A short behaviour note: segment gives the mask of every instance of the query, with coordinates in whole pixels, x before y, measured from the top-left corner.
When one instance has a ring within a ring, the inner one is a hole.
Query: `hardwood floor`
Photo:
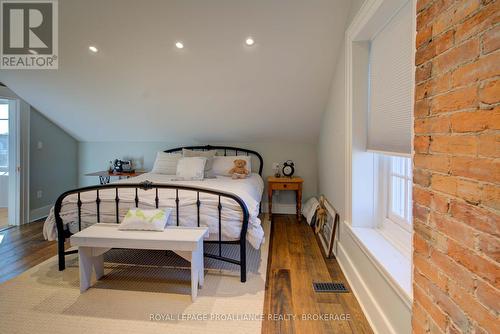
[[[272,231],[264,307],[264,319],[262,333],[373,333],[355,297],[352,292],[336,294],[332,293],[314,293],[312,286],[312,282],[342,282],[351,290],[335,259],[325,259],[317,239],[310,226],[303,222],[298,222],[294,215],[273,215]],[[269,319],[269,317],[278,317],[279,320]],[[308,318],[317,320],[302,320]],[[323,315],[322,319],[317,317]]]
[[[0,283],[13,278],[28,269],[44,261],[57,254],[57,245],[55,241],[51,242],[44,240],[42,232],[43,221],[40,221],[18,227],[16,226],[0,232],[0,238],[2,239],[0,243]]]
[[[312,282],[327,281],[342,282],[349,286],[335,259],[325,259],[315,235],[310,227],[303,222],[298,222],[294,215],[274,215],[273,219],[264,308],[264,317],[262,333],[373,333],[356,299],[352,293],[335,294],[331,293],[315,293],[312,288]],[[10,279],[30,268],[57,254],[57,243],[43,240],[42,229],[43,221],[4,230],[0,234],[0,283]],[[328,316],[332,320],[301,320],[302,316],[317,317],[321,315]]]
[[[8,226],[8,209],[6,208],[0,208],[0,229]]]

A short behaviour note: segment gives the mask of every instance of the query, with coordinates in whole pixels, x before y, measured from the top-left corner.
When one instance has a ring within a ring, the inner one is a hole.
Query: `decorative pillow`
[[[246,167],[250,172],[252,171],[251,164],[251,156],[237,155],[239,156],[216,156],[214,159],[213,166],[212,170],[215,175],[228,176],[232,176],[229,172],[234,166],[234,161],[238,159],[247,161]]]
[[[199,151],[184,149],[182,150],[183,154],[183,157],[206,157],[207,161],[205,165],[204,176],[206,178],[213,178],[214,174],[212,170],[213,166],[213,160],[217,153],[217,150]]]
[[[206,157],[184,157],[179,160],[177,167],[176,176],[180,177],[186,180],[203,180],[204,176],[204,171],[207,159]]]
[[[134,209],[130,209],[127,213],[119,226],[118,230],[139,230],[158,231],[162,231],[164,230],[172,210],[171,208],[163,209],[148,209],[150,210],[136,208]]]
[[[153,166],[152,173],[161,174],[172,175],[176,175],[178,161],[182,158],[181,154],[158,152],[156,158],[155,162]]]

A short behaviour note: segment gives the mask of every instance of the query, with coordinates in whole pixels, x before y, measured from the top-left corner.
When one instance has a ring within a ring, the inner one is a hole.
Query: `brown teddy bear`
[[[229,170],[229,174],[231,175],[233,179],[241,179],[246,178],[247,175],[249,175],[249,172],[246,167],[245,167],[247,163],[245,160],[241,159],[238,159],[234,160],[234,166],[233,168]]]

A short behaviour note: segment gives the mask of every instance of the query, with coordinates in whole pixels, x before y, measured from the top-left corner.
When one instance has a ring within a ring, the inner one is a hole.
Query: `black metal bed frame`
[[[218,250],[217,254],[205,252],[204,256],[218,260],[235,264],[240,266],[240,276],[241,282],[246,282],[246,236],[248,225],[249,214],[248,209],[242,199],[235,194],[198,187],[194,187],[169,184],[157,184],[147,181],[141,183],[111,184],[91,186],[79,188],[67,191],[60,195],[56,201],[54,208],[58,240],[58,249],[59,271],[65,270],[65,255],[77,253],[77,250],[65,251],[65,240],[71,236],[69,229],[65,230],[63,221],[60,215],[63,201],[67,196],[77,194],[78,222],[79,231],[81,228],[81,209],[83,204],[81,200],[81,193],[92,191],[96,191],[96,200],[95,200],[97,212],[96,223],[100,223],[100,206],[101,200],[99,196],[99,192],[104,189],[115,189],[115,201],[116,223],[119,223],[119,189],[124,188],[135,189],[135,208],[139,205],[138,189],[147,191],[155,189],[155,205],[157,209],[159,205],[159,189],[174,189],[176,196],[175,200],[176,210],[177,225],[179,225],[179,191],[189,191],[196,192],[197,196],[197,225],[200,226],[200,193],[205,193],[218,196],[218,240],[206,240],[205,243],[218,244]],[[234,200],[241,208],[243,216],[242,221],[242,226],[239,240],[227,241],[222,241],[222,220],[221,215],[222,209],[221,198],[224,197]],[[254,151],[248,149],[225,146],[216,146],[207,145],[203,146],[192,146],[180,147],[163,151],[169,153],[181,151],[185,149],[205,151],[210,150],[222,150],[226,157],[228,152],[235,152],[235,156],[242,152],[245,156],[253,155],[259,159],[259,175],[262,175],[263,164],[263,160],[260,154]],[[240,245],[240,260],[222,256],[222,245]]]

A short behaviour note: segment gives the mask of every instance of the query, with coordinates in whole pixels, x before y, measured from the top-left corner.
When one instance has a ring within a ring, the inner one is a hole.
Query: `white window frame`
[[[391,162],[393,155],[377,154],[378,164],[378,189],[379,199],[376,204],[378,208],[378,218],[379,222],[377,229],[388,241],[402,253],[409,258],[411,258],[412,244],[412,212],[407,212],[408,216],[408,220],[395,215],[391,214],[392,188],[392,174]],[[407,181],[412,181],[411,168],[406,168],[411,173],[408,175],[400,175],[405,181],[405,211],[409,211],[408,204],[410,200],[410,210],[412,206],[411,201],[412,190]],[[409,159],[411,165],[411,158],[407,156],[401,156]]]

